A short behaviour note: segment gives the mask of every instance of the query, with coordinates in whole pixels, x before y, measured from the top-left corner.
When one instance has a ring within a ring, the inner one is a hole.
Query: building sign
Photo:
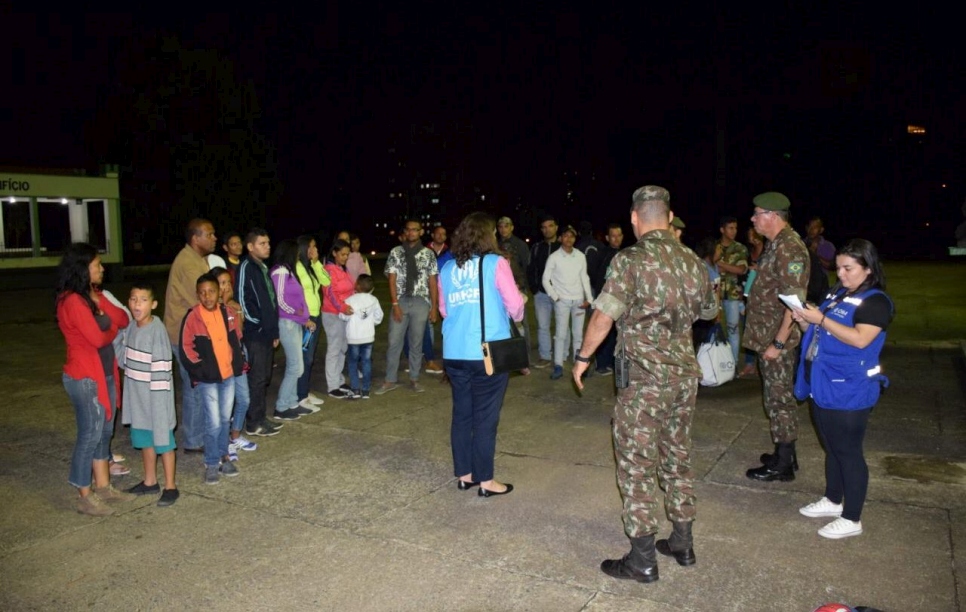
[[[58,175],[0,174],[0,197],[11,196],[17,196],[85,198],[119,198],[118,180],[114,178]]]

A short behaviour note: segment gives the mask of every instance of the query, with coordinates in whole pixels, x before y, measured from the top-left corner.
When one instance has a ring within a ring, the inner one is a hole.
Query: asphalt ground
[[[65,481],[75,434],[73,411],[59,379],[65,348],[54,322],[51,291],[24,290],[0,293],[0,407],[0,610],[195,610],[476,610],[807,611],[832,600],[890,611],[966,611],[962,575],[966,526],[966,371],[960,339],[966,338],[966,267],[950,263],[900,264],[886,267],[898,311],[882,361],[892,383],[873,413],[865,444],[871,477],[861,536],[832,542],[816,535],[824,519],[806,519],[796,509],[823,494],[823,455],[803,404],[798,455],[801,469],[792,483],[757,483],[743,475],[771,445],[757,378],[700,390],[694,425],[694,464],[697,472],[698,516],[694,528],[697,565],[685,568],[661,557],[659,582],[647,585],[610,579],[597,568],[602,559],[622,556],[629,547],[622,530],[609,427],[614,398],[611,379],[593,376],[580,396],[567,378],[551,382],[545,369],[511,379],[501,418],[496,458],[497,478],[517,487],[509,496],[486,499],[456,489],[449,447],[450,388],[432,374],[419,377],[427,391],[419,395],[403,388],[367,401],[327,400],[321,412],[287,424],[277,437],[255,439],[260,448],[239,458],[240,477],[204,486],[201,457],[178,454],[179,502],[159,509],[152,496],[119,505],[114,516],[98,520],[73,511],[74,491]],[[112,450],[125,456],[133,474],[113,480],[118,488],[136,485],[143,471],[126,429],[118,426]],[[387,329],[383,323],[376,346],[373,372],[382,378]],[[323,339],[313,376],[315,390],[324,391]],[[272,407],[285,362],[280,350],[268,404]],[[124,284],[109,288],[126,296]],[[384,279],[376,292],[385,299]]]

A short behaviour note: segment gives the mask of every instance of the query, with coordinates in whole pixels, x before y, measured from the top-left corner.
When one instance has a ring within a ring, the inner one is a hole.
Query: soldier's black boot
[[[777,461],[770,463],[766,463],[760,467],[747,470],[746,476],[750,479],[768,482],[775,481],[787,482],[795,479],[793,464],[795,456],[795,442],[789,443],[779,443],[776,449]]]
[[[774,452],[773,454],[763,453],[760,456],[760,460],[763,465],[768,465],[776,463],[778,460],[778,450],[779,444],[776,443]],[[797,460],[797,454],[793,449],[792,462],[792,466],[795,471],[799,471],[799,466]]]
[[[693,550],[692,525],[692,521],[681,521],[679,522],[673,522],[673,530],[668,539],[661,539],[656,541],[656,550],[664,555],[674,557],[680,566],[689,566],[696,563],[696,558]]]
[[[603,572],[614,578],[635,580],[642,583],[650,583],[658,580],[659,576],[657,562],[655,544],[655,536],[653,534],[644,537],[630,538],[632,550],[621,559],[609,559],[602,562],[600,566]]]

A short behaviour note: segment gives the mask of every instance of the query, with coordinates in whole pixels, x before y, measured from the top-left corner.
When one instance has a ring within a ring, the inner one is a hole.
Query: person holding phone
[[[863,531],[860,518],[868,486],[868,469],[863,453],[863,441],[869,418],[883,386],[889,382],[881,373],[879,357],[886,338],[886,331],[894,315],[893,302],[885,292],[885,277],[875,247],[867,240],[853,238],[840,249],[835,258],[839,282],[820,306],[807,305],[792,310],[792,317],[805,332],[795,386],[795,395],[799,400],[810,399],[819,436],[826,451],[826,488],[823,498],[801,508],[799,513],[808,517],[832,517],[836,519],[817,531],[821,537],[836,539],[860,535]]]

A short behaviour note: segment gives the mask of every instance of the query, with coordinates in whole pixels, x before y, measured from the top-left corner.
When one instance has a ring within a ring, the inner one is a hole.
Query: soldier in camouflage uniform
[[[748,271],[748,249],[735,239],[737,234],[737,219],[729,216],[721,219],[719,225],[720,238],[717,242],[713,256],[713,262],[717,267],[721,277],[722,308],[724,315],[729,343],[732,349],[735,364],[737,364],[740,347],[740,327],[741,311],[744,305],[743,284],[739,278]]]
[[[758,353],[763,382],[763,404],[770,421],[771,436],[775,446],[774,454],[765,453],[761,457],[762,466],[747,470],[747,478],[764,481],[794,481],[796,465],[795,444],[797,437],[797,403],[793,395],[793,384],[801,332],[792,320],[792,312],[778,299],[778,295],[795,295],[804,302],[809,278],[809,254],[801,239],[788,223],[789,199],[779,192],[766,192],[753,198],[755,211],[751,218],[757,232],[769,240],[758,262],[758,274],[748,297],[746,327],[742,346]]]
[[[623,500],[623,522],[633,550],[620,560],[605,560],[600,568],[610,576],[652,583],[659,578],[655,550],[674,557],[684,566],[695,563],[690,527],[695,517],[695,500],[691,467],[691,422],[701,372],[691,344],[691,325],[699,318],[713,318],[719,311],[705,264],[689,249],[677,241],[670,229],[669,192],[659,186],[644,186],[634,192],[630,218],[638,243],[619,252],[612,261],[603,288],[594,303],[594,311],[572,373],[578,388],[583,388],[581,378],[594,352],[616,320],[620,320],[618,342],[623,342],[631,363],[629,387],[620,390],[612,424],[619,486]],[[674,528],[671,538],[654,542],[659,526],[659,476],[665,487],[665,511]]]

